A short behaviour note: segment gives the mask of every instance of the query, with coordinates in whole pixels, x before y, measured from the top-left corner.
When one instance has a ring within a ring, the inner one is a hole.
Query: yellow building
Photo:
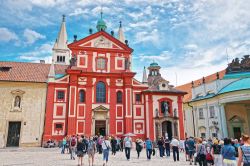
[[[31,63],[9,62],[0,62],[0,130],[0,148],[8,146],[40,146],[42,141],[43,128],[44,124],[45,108],[46,101],[47,83],[50,65],[42,63]],[[57,65],[56,68],[59,73],[64,71],[64,66]]]

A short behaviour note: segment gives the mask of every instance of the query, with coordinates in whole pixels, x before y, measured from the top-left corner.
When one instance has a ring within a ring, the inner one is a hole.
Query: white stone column
[[[225,111],[224,104],[221,104],[220,107],[221,124],[222,128],[221,127],[222,131],[222,136],[225,137],[223,138],[228,137],[228,133],[227,124]]]

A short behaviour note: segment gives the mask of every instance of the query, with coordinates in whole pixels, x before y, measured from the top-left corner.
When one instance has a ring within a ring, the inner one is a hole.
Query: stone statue
[[[20,96],[16,96],[15,99],[14,103],[14,107],[16,107],[20,108],[20,104],[21,100]]]
[[[73,67],[71,66],[76,66],[76,62],[77,60],[76,56],[73,56],[70,61],[70,66]]]
[[[165,115],[163,116],[168,116],[169,114],[169,106],[168,102],[164,101],[161,103],[161,112]]]

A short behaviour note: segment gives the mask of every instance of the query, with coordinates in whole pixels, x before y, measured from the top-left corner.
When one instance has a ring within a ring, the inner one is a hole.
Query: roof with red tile
[[[192,86],[191,82],[189,83],[175,87],[176,89],[187,92],[188,94],[185,95],[183,99],[183,102],[187,102],[191,100],[192,98]],[[217,79],[217,72],[215,73],[205,77],[205,81],[206,83],[211,82]],[[203,78],[193,81],[194,83],[194,87],[198,86],[203,82]],[[222,78],[224,77],[226,70],[223,70],[219,72],[219,77]]]
[[[37,63],[19,62],[6,62],[0,61],[0,69],[7,69],[5,70],[0,70],[0,81],[8,81],[27,82],[47,82],[50,65],[50,64]],[[58,74],[66,74],[65,69],[67,69],[68,66],[64,65],[55,65],[55,73]],[[9,67],[9,71],[8,69]]]

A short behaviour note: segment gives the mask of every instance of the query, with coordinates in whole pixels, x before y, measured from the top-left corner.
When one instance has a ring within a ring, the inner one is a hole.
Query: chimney
[[[45,64],[45,60],[40,60],[41,65],[42,64]]]

